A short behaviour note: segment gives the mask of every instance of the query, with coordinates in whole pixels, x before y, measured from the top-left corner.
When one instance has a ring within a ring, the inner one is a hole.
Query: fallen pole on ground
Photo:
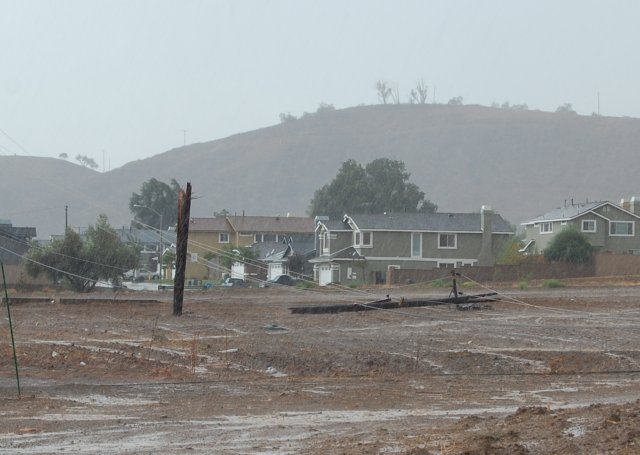
[[[456,305],[467,304],[471,304],[485,302],[493,302],[499,300],[496,292],[491,293],[471,295],[464,295],[460,294],[456,297],[451,297],[440,299],[405,299],[403,298],[398,301],[394,301],[389,298],[363,303],[357,303],[330,305],[314,306],[307,306],[291,307],[290,309],[293,314],[329,314],[345,312],[353,312],[386,309],[399,309],[413,307],[419,307],[454,304]]]

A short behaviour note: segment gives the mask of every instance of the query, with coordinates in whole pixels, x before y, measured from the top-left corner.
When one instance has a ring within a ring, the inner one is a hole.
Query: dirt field
[[[92,295],[85,303],[59,304],[60,295],[49,295],[51,302],[15,302],[11,307],[19,361],[22,398],[18,399],[7,317],[0,322],[0,454],[98,453],[165,454],[199,453],[244,454],[525,454],[640,453],[640,287],[634,285],[517,290],[508,287],[501,291],[503,299],[479,311],[458,311],[449,307],[404,308],[399,310],[315,315],[291,314],[289,307],[370,301],[391,293],[391,297],[446,296],[449,290],[416,286],[362,291],[267,289],[217,289],[187,293],[182,317],[172,317],[171,294],[151,292]],[[130,302],[142,296],[158,302]],[[465,292],[486,292],[481,289],[465,288]]]

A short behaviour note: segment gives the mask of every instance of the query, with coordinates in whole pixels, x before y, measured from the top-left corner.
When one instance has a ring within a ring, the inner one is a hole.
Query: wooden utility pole
[[[188,240],[188,234],[190,218],[191,188],[190,182],[187,182],[186,191],[181,189],[179,193],[178,200],[177,227],[176,232],[177,236],[176,255],[176,268],[174,282],[174,291],[173,316],[180,316],[182,312],[185,275],[187,250]]]

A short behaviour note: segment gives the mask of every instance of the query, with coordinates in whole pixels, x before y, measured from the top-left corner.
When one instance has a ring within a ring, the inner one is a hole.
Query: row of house
[[[291,256],[298,255],[307,260],[311,258],[315,252],[314,219],[305,217],[233,216],[220,216],[209,218],[192,218],[190,223],[188,253],[185,275],[187,279],[195,280],[202,279],[219,279],[227,272],[221,265],[221,257],[233,253],[233,247],[250,247],[257,261],[253,263],[240,260],[232,265],[231,276],[244,278],[248,274],[257,276],[262,279],[271,279],[281,274],[289,274],[289,263]]]
[[[521,252],[529,254],[541,253],[549,244],[558,233],[567,228],[574,228],[583,234],[596,251],[605,252],[640,254],[640,234],[635,227],[640,219],[640,200],[634,197],[627,200],[622,199],[619,205],[606,201],[602,202],[566,203],[561,207],[553,210],[523,223],[525,231],[525,238]]]
[[[190,280],[221,279],[229,270],[222,266],[222,258],[248,248],[253,252],[253,261],[234,261],[230,274],[236,277],[254,276],[261,279],[272,279],[281,274],[302,273],[323,285],[334,283],[348,284],[357,282],[384,283],[391,269],[425,270],[430,269],[493,265],[515,233],[515,228],[488,206],[484,206],[476,213],[398,213],[366,214],[348,213],[339,219],[280,216],[222,216],[192,219],[190,225],[186,278]],[[525,237],[520,251],[525,254],[540,254],[560,231],[572,227],[583,234],[597,251],[640,255],[640,234],[636,226],[640,218],[640,200],[632,198],[616,204],[609,202],[566,203],[561,207],[522,223]],[[157,232],[130,228],[116,230],[123,241],[134,241],[142,246],[144,268],[160,270],[159,256],[176,245],[175,231],[164,231],[161,243]],[[26,252],[27,242],[35,237],[35,228],[16,228],[8,221],[0,220],[0,257],[6,265],[19,262],[21,253]],[[164,277],[170,277],[167,263]]]
[[[390,268],[430,269],[436,267],[456,267],[464,265],[492,265],[505,244],[514,234],[514,230],[499,214],[494,214],[490,207],[484,206],[479,213],[387,214],[373,215],[345,214],[342,219],[286,217],[235,216],[192,219],[189,230],[189,258],[186,269],[187,279],[204,279],[219,278],[224,271],[219,262],[220,256],[234,247],[249,247],[255,251],[255,256],[266,268],[266,280],[289,271],[291,257],[296,255],[309,264],[306,270],[319,284],[361,282],[383,283]],[[240,277],[250,273],[260,274],[243,262],[238,260],[230,274]]]
[[[321,285],[332,283],[348,284],[358,282],[385,283],[390,269],[412,269],[416,270],[493,265],[515,233],[515,228],[488,206],[483,206],[478,213],[414,213],[346,214],[340,219],[238,216],[194,219],[190,229],[191,263],[187,265],[187,277],[192,278],[215,277],[215,261],[201,262],[198,255],[211,249],[216,250],[228,245],[250,246],[258,252],[257,256],[268,269],[266,279],[281,273],[288,273],[288,259],[294,254],[301,254],[308,259],[309,273]],[[581,231],[597,251],[627,254],[640,254],[640,235],[635,227],[640,218],[640,200],[632,198],[616,204],[608,202],[569,203],[523,223],[525,238],[520,251],[525,254],[540,254],[558,233],[568,227]],[[233,272],[237,276],[244,276],[247,270],[239,262]]]

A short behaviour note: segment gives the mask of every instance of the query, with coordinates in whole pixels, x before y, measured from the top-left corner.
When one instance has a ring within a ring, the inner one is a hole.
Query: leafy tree
[[[249,247],[240,246],[226,245],[221,253],[217,254],[219,264],[225,268],[230,269],[234,262],[245,262],[249,260],[256,260],[256,252]]]
[[[457,96],[459,97],[454,97],[449,100],[447,104],[449,105],[460,106],[463,104],[463,97],[461,96]]]
[[[63,239],[55,240],[48,246],[42,247],[34,243],[26,254],[26,270],[31,277],[36,277],[45,272],[54,282],[65,281],[77,292],[90,292],[99,280],[110,280],[114,284],[120,283],[123,272],[135,267],[138,263],[139,253],[135,246],[122,243],[113,228],[109,225],[107,217],[103,214],[98,217],[95,227],[91,226],[87,231],[84,240],[75,232],[68,228]]]
[[[285,114],[284,112],[279,114],[280,122],[283,123],[288,123],[297,120],[297,118],[293,115],[288,112],[286,113]]]
[[[575,264],[583,264],[588,263],[592,260],[593,254],[593,248],[584,235],[573,228],[567,228],[558,233],[544,251],[544,257],[546,261],[556,261],[567,262]]]
[[[59,154],[59,158],[64,159],[68,159],[68,154],[64,152]]]
[[[409,99],[410,104],[427,104],[428,87],[425,82],[422,80],[417,83],[415,88],[411,90],[410,94]]]
[[[520,250],[522,247],[522,237],[513,237],[506,243],[500,255],[496,261],[496,264],[501,265],[518,265],[528,261],[530,257],[520,252]]]
[[[167,230],[167,227],[175,225],[177,221],[177,211],[178,195],[181,187],[175,179],[171,179],[170,185],[153,178],[149,180],[143,183],[140,194],[134,192],[130,198],[129,205],[130,210],[134,216],[134,220],[146,225],[163,230]]]
[[[333,111],[335,110],[335,106],[333,104],[329,104],[324,102],[321,102],[318,107],[316,111],[316,114],[321,114]]]
[[[575,114],[576,112],[573,108],[571,103],[565,103],[557,108],[556,111],[558,113],[568,113]]]
[[[379,101],[383,104],[387,104],[390,97],[392,93],[392,90],[387,81],[381,80],[376,81],[376,89]]]
[[[364,168],[354,160],[350,159],[343,163],[338,173],[331,183],[325,185],[316,191],[308,209],[309,215],[327,215],[333,218],[338,218],[347,213],[419,212],[435,212],[438,206],[425,199],[425,194],[417,186],[409,181],[410,174],[406,171],[405,164],[401,161],[381,158],[368,163]]]
[[[75,159],[82,165],[86,167],[88,167],[92,169],[97,169],[98,165],[94,159],[87,156],[78,154]]]
[[[213,216],[216,217],[225,217],[231,214],[230,213],[226,208],[224,208],[220,211],[214,211]]]

